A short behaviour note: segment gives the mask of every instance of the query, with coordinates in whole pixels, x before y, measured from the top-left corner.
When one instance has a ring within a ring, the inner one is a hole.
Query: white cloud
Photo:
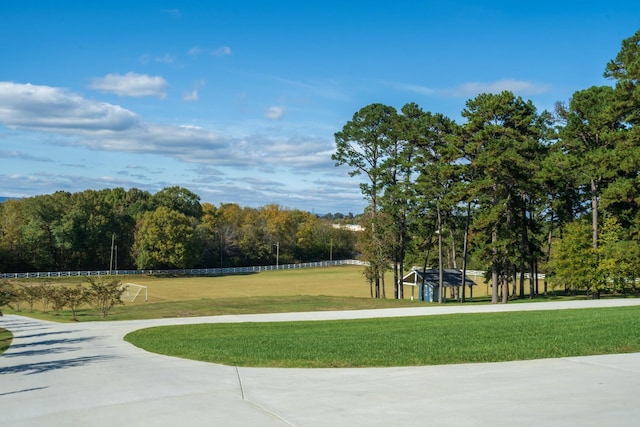
[[[113,93],[120,96],[139,97],[150,97],[166,98],[166,89],[168,85],[165,79],[159,76],[151,76],[144,74],[139,74],[130,72],[124,75],[116,74],[109,74],[103,77],[93,79],[89,86],[91,89],[106,93]]]
[[[398,90],[424,95],[431,95],[435,93],[434,89],[424,86],[418,85],[408,84],[393,82],[383,82]]]
[[[0,150],[0,159],[4,158],[9,159],[14,159],[31,161],[40,162],[52,162],[51,158],[40,156],[36,156],[21,152],[17,151],[4,151]]]
[[[165,125],[143,122],[132,112],[116,105],[88,100],[74,93],[59,88],[7,82],[0,82],[0,124],[17,128],[51,132],[68,136],[67,143],[91,148],[125,152],[154,153],[183,159],[197,163],[199,158],[210,159],[219,155],[223,158],[228,157],[220,154],[226,152],[231,140],[223,137],[212,131],[200,127]]]
[[[212,55],[215,56],[227,56],[232,54],[232,51],[230,47],[226,46],[222,46],[212,51]]]
[[[182,98],[184,101],[193,102],[198,101],[199,99],[199,89],[204,87],[205,86],[205,82],[202,78],[201,80],[196,81],[194,85],[194,89],[190,92],[185,93]]]
[[[140,123],[140,125],[120,133],[112,133],[101,135],[99,139],[94,136],[80,138],[75,143],[94,149],[103,149],[113,151],[137,153],[156,154],[178,159],[192,163],[205,163],[210,162],[214,164],[227,161],[235,162],[233,151],[229,150],[229,146],[233,143],[233,139],[227,138],[207,129],[197,127],[168,125],[149,123]]]
[[[267,108],[265,112],[265,117],[268,119],[273,120],[277,120],[283,117],[284,113],[284,109],[281,107],[276,106],[272,106],[268,108]]]
[[[183,96],[183,100],[185,101],[194,102],[199,100],[198,90],[196,89],[193,90],[193,91],[186,93]]]
[[[165,55],[159,56],[155,58],[156,62],[161,63],[169,64],[173,64],[176,60],[175,56],[167,53]]]
[[[4,175],[0,174],[0,188],[10,188],[13,190],[3,192],[3,196],[16,197],[25,197],[33,195],[33,188],[37,189],[38,194],[49,194],[59,191],[83,191],[89,188],[95,189],[104,188],[123,187],[128,188],[133,187],[157,191],[156,186],[150,187],[132,180],[122,179],[115,179],[111,177],[94,177],[90,176],[85,173],[81,175],[73,174],[43,173],[24,175]]]
[[[340,100],[345,100],[349,97],[345,95],[345,91],[335,80],[322,80],[298,81],[279,77],[269,76],[264,76],[270,79],[296,88],[317,96],[329,99]]]
[[[166,14],[174,18],[178,18],[182,15],[179,9],[163,9],[160,11],[164,14]]]
[[[244,190],[242,198],[232,200],[243,204],[277,202],[299,206],[300,197],[309,198],[309,203],[323,205],[328,203],[320,199],[321,190],[317,188],[300,189],[305,185],[302,176],[311,176],[312,172],[334,168],[330,157],[332,142],[298,136],[277,136],[273,129],[267,129],[245,136],[233,136],[200,126],[164,124],[145,122],[134,113],[117,105],[86,99],[77,94],[61,88],[4,82],[0,82],[0,124],[24,132],[47,132],[35,139],[53,141],[57,144],[98,151],[125,159],[134,158],[129,154],[144,154],[142,162],[157,156],[150,164],[157,168],[159,157],[196,166],[190,169],[198,175],[198,179],[185,182],[186,187],[197,184],[195,191],[209,192],[213,195],[232,190],[225,189],[225,174],[230,172],[228,185],[234,188],[239,184],[233,181],[239,171],[258,177],[265,175],[265,171],[274,172],[274,182],[263,185],[255,181],[242,183],[252,187],[251,191]],[[115,178],[83,178],[70,175],[58,175],[33,181],[30,188],[45,192],[60,190],[78,190],[117,185],[141,187],[151,185],[151,171],[136,172],[132,168],[119,166],[115,171],[106,171]],[[15,180],[10,180],[14,193],[26,193],[21,185],[16,185]],[[5,150],[0,157],[22,156],[15,150]],[[162,187],[162,183],[153,178],[153,187]],[[0,172],[0,184],[9,178]],[[271,112],[277,116],[282,113],[280,108]],[[294,175],[299,181],[291,181]],[[180,170],[189,170],[183,166]]]
[[[331,159],[331,153],[333,149],[333,145],[329,142],[299,136],[295,136],[285,139],[272,139],[262,140],[257,137],[253,137],[248,140],[255,145],[254,149],[259,151],[262,158],[269,159],[269,162],[280,167],[295,169],[299,171],[298,173],[307,173],[312,170],[332,168],[334,163]]]
[[[493,82],[471,82],[462,84],[462,85],[450,92],[455,96],[475,96],[481,93],[499,93],[503,91],[510,91],[518,95],[534,95],[544,93],[550,89],[549,85],[540,84],[512,79],[503,79]]]
[[[78,95],[59,88],[26,84],[18,84],[10,82],[0,82],[0,122],[10,127],[28,128],[68,133],[88,131],[121,131],[137,126],[138,118],[134,113],[119,106],[85,99]]]
[[[221,46],[215,49],[206,49],[199,46],[194,46],[187,51],[187,54],[194,57],[199,56],[205,54],[218,57],[223,56],[228,56],[232,54],[232,49],[227,46]]]
[[[203,53],[203,49],[198,46],[194,46],[187,51],[187,54],[191,56],[197,56]]]

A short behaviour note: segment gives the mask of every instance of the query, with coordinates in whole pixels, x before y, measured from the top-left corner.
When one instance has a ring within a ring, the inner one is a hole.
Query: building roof
[[[439,269],[431,269],[423,270],[414,268],[411,272],[404,277],[403,281],[410,276],[416,274],[419,282],[423,280],[429,284],[437,287],[439,284]],[[457,287],[461,286],[462,280],[462,271],[457,269],[443,269],[443,285],[446,287]],[[467,276],[465,279],[465,285],[470,286],[477,285]]]

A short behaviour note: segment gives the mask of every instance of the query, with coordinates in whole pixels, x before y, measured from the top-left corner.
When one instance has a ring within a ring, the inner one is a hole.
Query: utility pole
[[[114,252],[115,234],[116,233],[112,234],[112,240],[111,245],[110,258],[109,273],[111,276],[113,267]]]
[[[330,239],[330,261],[334,260],[333,259],[333,239]]]

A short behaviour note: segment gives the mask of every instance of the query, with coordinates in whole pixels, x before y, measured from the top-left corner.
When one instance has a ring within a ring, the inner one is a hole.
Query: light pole
[[[278,269],[279,263],[279,242],[277,242],[275,243],[276,251],[276,269]]]

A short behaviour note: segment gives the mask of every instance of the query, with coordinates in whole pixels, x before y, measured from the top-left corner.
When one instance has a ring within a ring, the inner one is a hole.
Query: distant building
[[[433,302],[438,301],[439,289],[439,269],[429,269],[425,270],[414,268],[402,278],[402,286],[412,286],[412,299],[415,288],[418,288],[418,299],[427,302]],[[455,269],[443,269],[443,285],[445,289],[455,289],[457,295],[459,295],[460,288],[462,285],[462,271]],[[465,286],[476,286],[475,282],[467,277],[465,277]]]
[[[356,232],[364,231],[364,229],[361,225],[357,224],[332,224],[333,228],[339,229],[348,230]]]

